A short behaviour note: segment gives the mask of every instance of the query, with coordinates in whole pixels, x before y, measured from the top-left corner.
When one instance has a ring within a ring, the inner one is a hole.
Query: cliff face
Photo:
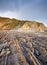
[[[41,23],[34,21],[23,21],[15,19],[12,19],[0,17],[0,30],[4,30],[5,29],[9,30],[14,29],[19,29],[19,28],[23,30],[31,30],[31,29],[39,31],[44,31],[45,25],[42,23]]]

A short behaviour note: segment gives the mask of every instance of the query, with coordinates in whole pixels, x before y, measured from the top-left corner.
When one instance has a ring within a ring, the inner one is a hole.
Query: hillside
[[[13,19],[8,18],[0,17],[0,30],[4,30],[8,29],[6,30],[17,29],[28,30],[32,30],[43,31],[45,27],[46,26],[42,23],[41,23],[34,21],[23,21],[12,18]]]

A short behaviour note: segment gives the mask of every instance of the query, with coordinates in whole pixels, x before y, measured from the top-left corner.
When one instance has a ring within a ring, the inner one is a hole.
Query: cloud
[[[43,23],[47,23],[47,0],[0,0],[0,16],[8,17],[13,18],[21,19],[28,20],[36,20],[44,22],[43,21],[45,22]]]
[[[9,11],[5,11],[7,12],[0,13],[0,16],[12,18],[20,19],[19,18],[20,13],[15,11],[13,12]]]

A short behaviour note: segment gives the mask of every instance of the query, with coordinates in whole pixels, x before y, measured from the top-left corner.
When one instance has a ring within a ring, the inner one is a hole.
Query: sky
[[[35,21],[42,22],[47,26],[47,0],[0,0],[0,15],[1,17],[5,17],[14,18],[22,20],[28,20],[33,21],[31,20]]]

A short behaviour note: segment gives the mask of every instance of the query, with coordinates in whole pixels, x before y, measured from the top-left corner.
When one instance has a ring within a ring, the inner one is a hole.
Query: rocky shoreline
[[[38,34],[34,34],[34,33],[28,32],[28,33],[25,33],[25,32],[16,32],[16,31],[14,32],[14,31],[7,31],[8,32],[0,31],[0,65],[47,65],[47,37],[44,36],[41,36],[40,34],[39,35]],[[40,36],[39,36],[40,35]]]

